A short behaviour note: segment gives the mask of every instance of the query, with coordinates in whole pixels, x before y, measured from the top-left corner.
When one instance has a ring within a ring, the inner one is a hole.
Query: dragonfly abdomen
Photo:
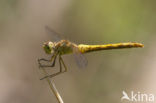
[[[136,43],[129,42],[125,43],[117,43],[113,44],[99,45],[86,45],[82,44],[78,45],[78,47],[81,52],[81,53],[85,53],[95,51],[104,50],[117,49],[126,48],[130,48],[143,47],[143,44],[139,43]]]

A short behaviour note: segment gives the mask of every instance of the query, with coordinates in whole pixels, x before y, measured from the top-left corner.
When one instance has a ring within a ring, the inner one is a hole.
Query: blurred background
[[[155,82],[156,74],[156,50],[155,46],[156,42],[155,38],[156,30],[156,1],[154,0],[103,0],[0,0],[0,103],[57,103],[57,100],[50,90],[48,83],[44,80],[38,80],[43,76],[42,71],[38,69],[37,59],[42,57],[47,58],[49,57],[44,52],[41,45],[46,41],[52,40],[53,36],[46,33],[45,30],[45,25],[47,25],[51,28],[60,33],[62,37],[78,44],[80,43],[89,44],[102,44],[122,42],[140,42],[144,44],[144,48],[132,49],[112,50],[95,52],[84,54],[88,61],[88,66],[84,69],[79,69],[76,64],[71,54],[63,56],[65,62],[68,68],[68,72],[60,75],[52,79],[55,83],[57,88],[61,95],[65,103],[120,103],[123,90],[129,93],[132,91],[136,92],[156,94]],[[56,67],[47,70],[52,73],[54,70],[58,70],[58,63]]]

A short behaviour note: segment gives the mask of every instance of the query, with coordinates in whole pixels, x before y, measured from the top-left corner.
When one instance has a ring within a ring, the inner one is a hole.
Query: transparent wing
[[[60,34],[56,32],[48,26],[45,26],[45,29],[46,33],[52,35],[52,38],[51,38],[53,42],[56,42],[62,39],[60,36]]]
[[[73,54],[75,59],[78,66],[78,67],[82,68],[86,67],[88,62],[84,55],[81,53],[77,47],[73,47]],[[45,26],[45,29],[47,33],[48,34],[52,35],[52,41],[55,42],[62,40],[62,38],[61,38],[59,33],[56,32],[48,26]]]
[[[81,53],[77,47],[73,47],[73,54],[75,59],[78,66],[78,67],[83,68],[87,66],[88,62],[84,55]]]

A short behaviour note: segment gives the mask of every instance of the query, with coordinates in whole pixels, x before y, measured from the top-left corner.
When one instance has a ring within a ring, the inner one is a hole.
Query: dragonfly
[[[43,50],[44,50],[46,54],[50,55],[51,57],[50,59],[46,59],[44,58],[38,59],[39,67],[45,68],[46,67],[53,67],[55,66],[55,62],[58,56],[59,62],[59,68],[60,66],[59,72],[57,72],[53,74],[45,76],[39,80],[42,80],[48,77],[51,78],[56,76],[62,73],[67,72],[67,67],[63,60],[62,55],[73,54],[74,54],[75,59],[79,67],[85,67],[87,65],[87,61],[83,54],[95,51],[107,50],[116,49],[133,48],[142,48],[145,46],[142,43],[132,42],[119,43],[109,44],[96,45],[78,44],[74,43],[68,40],[60,39],[60,40],[55,42],[51,41],[48,41],[43,44]],[[45,28],[47,31],[52,33],[53,34],[57,34],[54,36],[58,38],[58,33],[57,33],[47,26]],[[41,61],[44,61],[50,63],[50,66],[49,64],[47,65],[42,64]],[[64,67],[64,71],[62,67],[62,65]]]

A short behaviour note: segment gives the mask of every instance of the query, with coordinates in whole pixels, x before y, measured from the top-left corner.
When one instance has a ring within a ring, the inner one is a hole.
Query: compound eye
[[[47,45],[47,49],[50,50],[50,47],[48,46]]]

